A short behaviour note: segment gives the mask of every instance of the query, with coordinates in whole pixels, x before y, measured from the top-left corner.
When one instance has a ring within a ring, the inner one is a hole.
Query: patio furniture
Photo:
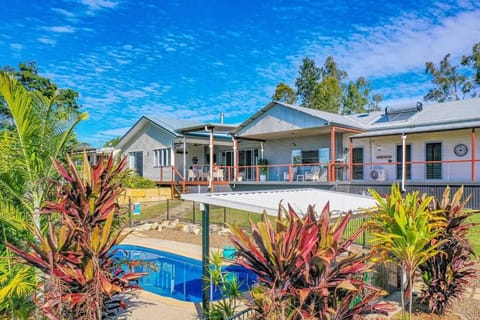
[[[215,170],[214,168],[213,176],[213,180],[222,181],[224,180],[224,173],[222,168],[216,168]]]
[[[198,171],[196,171],[192,169],[188,169],[188,180],[191,181],[197,181],[199,178]]]
[[[305,172],[304,176],[304,180],[307,181],[318,181],[320,180],[320,176],[321,168],[317,166],[315,167],[313,167],[310,172]]]
[[[297,173],[298,171],[298,167],[293,167],[292,170],[292,180],[296,180],[299,181]],[[285,181],[289,181],[290,179],[289,175],[289,171],[285,171],[287,172],[283,172],[283,180]]]

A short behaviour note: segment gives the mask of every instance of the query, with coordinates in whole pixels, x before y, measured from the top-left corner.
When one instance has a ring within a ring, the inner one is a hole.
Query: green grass
[[[195,206],[195,215],[194,212],[193,205],[184,209],[181,216],[176,216],[172,213],[172,209],[181,205],[183,201],[179,200],[170,200],[167,205],[167,201],[148,203],[141,203],[141,213],[137,215],[132,213],[132,222],[138,222],[156,220],[162,220],[167,219],[167,208],[170,209],[169,220],[173,220],[177,218],[180,220],[189,221],[200,223],[202,218],[202,213],[197,203]],[[238,225],[242,227],[249,227],[250,225],[249,220],[251,219],[256,222],[262,220],[262,215],[245,211],[228,208],[213,207],[210,207],[210,223],[223,225],[225,222]]]
[[[468,231],[467,236],[474,250],[477,255],[480,255],[480,225],[473,227]],[[474,223],[478,223],[480,224],[480,214],[475,214],[467,219],[467,222]]]
[[[137,222],[142,221],[146,221],[156,219],[166,219],[167,211],[167,204],[166,200],[161,202],[143,203],[141,205],[141,212],[138,216],[132,213],[132,221]],[[169,201],[168,206],[171,209],[177,207],[182,203],[179,201]]]

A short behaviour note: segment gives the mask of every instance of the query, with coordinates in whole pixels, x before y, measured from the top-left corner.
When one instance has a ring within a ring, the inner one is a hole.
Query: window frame
[[[166,167],[171,165],[171,148],[160,148],[156,149],[153,149],[153,167],[156,168],[162,167]]]

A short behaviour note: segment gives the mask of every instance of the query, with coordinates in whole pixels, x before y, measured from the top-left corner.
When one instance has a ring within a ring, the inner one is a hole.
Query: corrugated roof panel
[[[365,196],[315,189],[293,189],[291,190],[279,190],[259,191],[241,192],[182,194],[182,199],[219,206],[260,213],[266,210],[269,215],[276,216],[281,201],[286,207],[288,203],[299,212],[306,212],[308,205],[314,205],[319,212],[329,200],[330,204],[330,210],[337,212],[346,212],[350,210],[357,211],[361,209],[371,208],[376,206],[376,202],[373,198]]]

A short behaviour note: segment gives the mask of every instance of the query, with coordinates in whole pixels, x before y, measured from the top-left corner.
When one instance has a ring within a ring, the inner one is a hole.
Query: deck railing
[[[402,179],[402,163],[394,161],[380,161],[378,162],[346,163],[342,162],[326,163],[292,164],[248,165],[242,165],[237,167],[219,165],[214,167],[213,180],[214,184],[225,184],[233,181],[240,182],[265,182],[263,181],[290,183],[305,182],[365,181],[386,182],[398,181]],[[405,163],[406,173],[406,180],[415,182],[424,181],[465,182],[474,182],[480,180],[480,160],[474,161],[467,159],[465,160],[421,161],[410,161]],[[183,182],[187,185],[208,185],[210,177],[210,165],[197,165],[192,169],[186,170],[187,174],[184,178],[179,168],[173,167],[161,167],[157,181],[164,182]]]

